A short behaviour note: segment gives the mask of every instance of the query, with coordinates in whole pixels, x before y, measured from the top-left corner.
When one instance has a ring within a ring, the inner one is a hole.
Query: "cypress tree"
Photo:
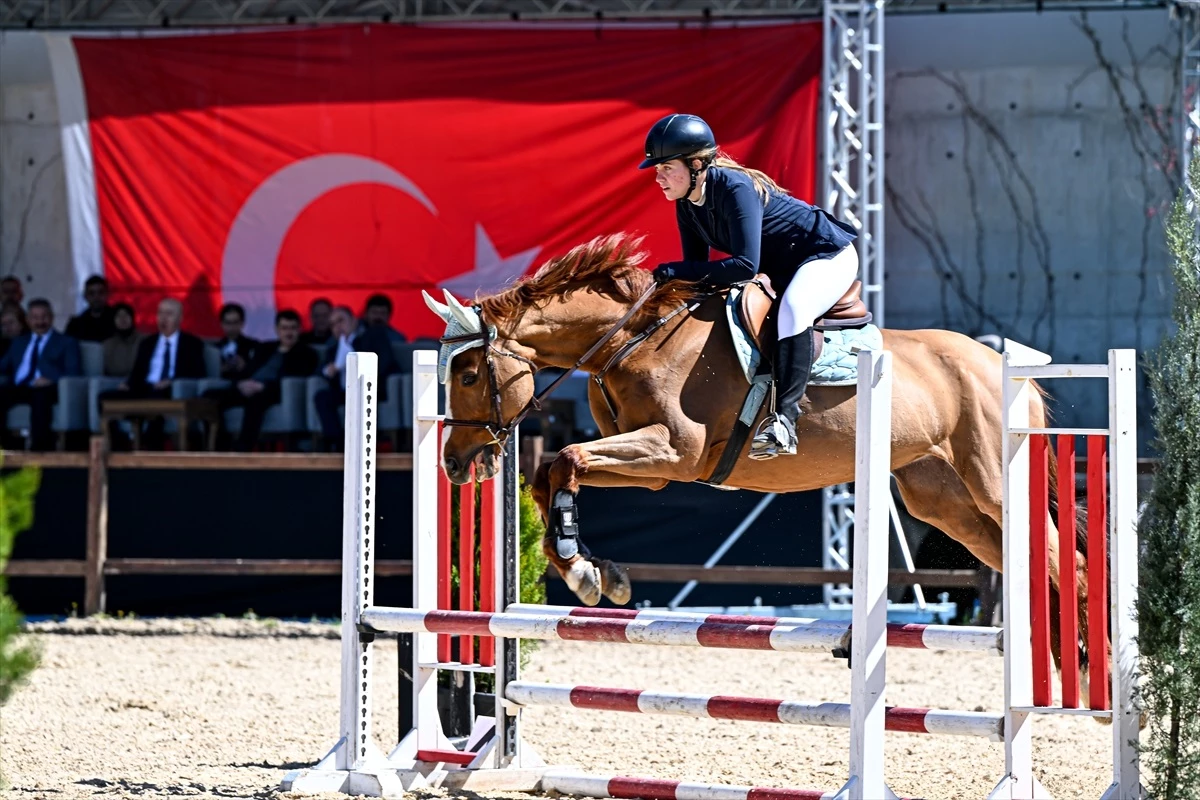
[[[1138,612],[1143,705],[1149,719],[1149,739],[1142,750],[1148,774],[1143,781],[1150,796],[1166,800],[1200,799],[1200,206],[1200,151],[1190,163],[1188,177],[1173,204],[1165,233],[1171,253],[1175,293],[1172,312],[1172,328],[1146,360],[1146,370],[1152,400],[1156,450],[1160,460],[1154,475],[1153,488],[1139,523],[1142,550],[1139,566]]]

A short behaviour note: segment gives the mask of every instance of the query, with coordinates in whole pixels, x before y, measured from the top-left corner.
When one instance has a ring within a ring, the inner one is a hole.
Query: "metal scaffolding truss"
[[[850,2],[827,2],[824,7],[824,47],[821,119],[823,123],[821,206],[858,228],[857,247],[863,284],[863,299],[880,327],[885,326],[883,302],[884,110],[884,0],[854,0]]]
[[[606,20],[681,19],[698,21],[763,17],[790,18],[819,18],[825,9],[824,0],[0,0],[0,28],[79,29],[85,28],[210,27],[327,23],[332,22],[444,22],[503,20]],[[1129,9],[1168,6],[1167,0],[1093,0],[1089,2],[1054,0],[888,0],[888,13],[929,13],[1062,10],[1069,9]]]
[[[821,120],[823,125],[821,205],[838,218],[852,223],[859,230],[857,245],[864,300],[880,328],[884,326],[884,0],[827,1],[823,7],[824,47]],[[822,535],[822,567],[833,570],[848,569],[855,497],[846,483],[823,490]],[[825,605],[844,605],[853,602],[852,590],[848,584],[824,585]]]

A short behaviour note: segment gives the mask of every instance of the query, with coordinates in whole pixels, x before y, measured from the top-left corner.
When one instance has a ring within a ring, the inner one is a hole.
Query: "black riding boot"
[[[812,342],[813,328],[809,327],[799,334],[781,339],[777,342],[774,363],[777,399],[775,411],[764,420],[752,442],[751,457],[759,459],[771,458],[777,455],[790,455],[796,453],[796,421],[799,415],[799,403],[805,392],[812,370]]]

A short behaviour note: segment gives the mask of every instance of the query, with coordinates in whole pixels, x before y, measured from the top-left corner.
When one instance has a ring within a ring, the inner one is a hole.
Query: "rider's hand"
[[[654,269],[653,274],[654,280],[661,285],[675,278],[674,270],[672,266],[664,263],[659,265]]]

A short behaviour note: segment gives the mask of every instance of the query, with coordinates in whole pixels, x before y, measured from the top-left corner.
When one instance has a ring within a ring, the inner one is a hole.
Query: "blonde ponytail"
[[[718,148],[708,148],[689,155],[684,162],[690,164],[693,159],[698,159],[707,164],[744,173],[750,178],[764,205],[768,202],[770,193],[789,194],[787,190],[778,185],[772,178],[762,171],[741,165],[726,153]]]

